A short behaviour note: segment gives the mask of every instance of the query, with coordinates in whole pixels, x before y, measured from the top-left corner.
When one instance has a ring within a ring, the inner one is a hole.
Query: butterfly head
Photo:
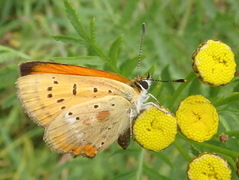
[[[139,92],[140,92],[144,91],[143,92],[148,90],[150,87],[152,80],[151,76],[145,77],[137,76],[139,77],[135,78],[131,83],[132,83],[131,87],[132,86],[137,88]]]

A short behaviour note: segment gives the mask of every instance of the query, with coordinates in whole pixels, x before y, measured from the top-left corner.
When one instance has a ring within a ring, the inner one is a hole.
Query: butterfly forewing
[[[122,134],[129,128],[130,122],[130,115],[132,106],[130,102],[126,99],[120,96],[107,96],[100,98],[72,106],[58,115],[55,119],[46,129],[44,140],[50,145],[50,147],[54,150],[65,153],[69,152],[76,156],[83,155],[89,157],[93,157],[97,152],[102,150],[106,148],[118,138]]]
[[[63,64],[48,62],[35,61],[31,62],[21,63],[19,66],[21,76],[24,76],[32,74],[57,74],[72,75],[85,76],[102,77],[115,80],[126,84],[130,82],[127,78],[124,77],[114,73],[84,67],[71,65],[65,64]]]

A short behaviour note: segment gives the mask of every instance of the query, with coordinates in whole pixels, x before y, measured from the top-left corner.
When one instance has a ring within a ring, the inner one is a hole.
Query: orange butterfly
[[[16,84],[19,98],[28,115],[39,125],[45,128],[44,139],[49,146],[54,150],[61,153],[69,153],[75,156],[81,156],[94,157],[100,151],[105,149],[118,139],[119,144],[124,148],[128,148],[129,130],[132,122],[142,110],[154,103],[144,103],[150,96],[147,92],[150,86],[151,78],[138,77],[131,81],[126,78],[113,73],[77,66],[47,62],[27,62],[20,64],[20,73],[21,77],[19,77]]]

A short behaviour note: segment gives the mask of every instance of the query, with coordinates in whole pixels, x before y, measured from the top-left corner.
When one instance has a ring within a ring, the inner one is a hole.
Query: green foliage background
[[[235,170],[235,165],[239,144],[238,138],[239,134],[238,90],[239,86],[237,74],[235,79],[228,85],[221,87],[210,87],[201,83],[192,72],[191,61],[191,56],[194,50],[204,41],[208,39],[220,40],[231,47],[236,56],[236,61],[238,65],[239,39],[238,31],[239,25],[239,2],[232,0],[220,0],[216,1],[208,0],[201,1],[185,0],[180,1],[172,0],[153,1],[149,0],[116,0],[112,1],[102,0],[75,0],[69,1],[79,15],[81,24],[76,27],[77,32],[70,23],[76,21],[69,11],[65,11],[64,1],[54,0],[43,0],[39,1],[33,0],[0,0],[0,7],[0,134],[0,179],[137,179],[186,179],[186,171],[188,162],[200,152],[214,152],[223,156],[229,163],[233,171],[233,179],[236,179]],[[148,71],[156,79],[170,79],[187,78],[190,82],[182,84],[166,84],[154,83],[150,92],[156,96],[160,103],[174,112],[181,100],[192,94],[202,94],[212,102],[216,107],[220,116],[220,125],[218,134],[208,142],[202,143],[197,143],[190,141],[179,134],[175,142],[168,148],[160,152],[151,152],[142,149],[136,142],[132,142],[128,150],[123,150],[115,143],[107,150],[98,154],[93,160],[81,157],[73,159],[51,152],[42,140],[43,130],[35,125],[24,113],[16,96],[15,82],[18,76],[18,63],[33,60],[44,60],[86,66],[118,73],[131,79],[137,76],[137,66],[141,32],[141,26],[144,21],[147,26],[146,36],[143,48],[143,58],[140,70],[140,75],[147,75]],[[219,141],[218,136],[223,132],[229,135],[229,139],[225,144]]]

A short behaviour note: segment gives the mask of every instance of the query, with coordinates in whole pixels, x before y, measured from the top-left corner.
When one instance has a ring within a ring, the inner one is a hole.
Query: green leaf
[[[175,91],[173,95],[172,96],[172,100],[169,105],[168,108],[171,109],[177,101],[179,97],[181,97],[180,95],[183,91],[190,83],[195,77],[195,76],[194,72],[191,72],[186,78],[186,82],[180,84],[176,90]]]
[[[9,61],[7,60],[11,60],[14,59],[18,57],[16,53],[9,51],[0,51],[0,63],[3,63]]]
[[[233,103],[234,102],[238,102],[239,100],[239,92],[235,92],[230,95],[230,96],[223,99],[221,99],[214,103],[214,104],[216,107],[224,105]]]
[[[169,65],[167,65],[163,70],[161,74],[161,76],[162,80],[168,81],[166,80],[171,80],[171,76],[169,70]],[[167,89],[167,91],[171,94],[173,94],[174,90],[174,85],[171,83],[163,83],[163,87]]]
[[[53,62],[72,64],[77,65],[81,64],[79,65],[87,65],[85,64],[98,66],[102,65],[102,59],[97,56],[76,56],[74,57],[53,57],[49,59],[53,61],[55,61]]]
[[[90,33],[91,41],[94,42],[95,42],[95,18],[91,18],[93,19],[90,21]]]
[[[153,77],[154,80],[153,74],[154,75],[157,67],[156,63],[153,63],[149,69],[148,71],[149,75]],[[155,80],[157,80],[156,78]]]
[[[182,156],[186,161],[190,161],[191,159],[190,155],[188,153],[185,149],[186,148],[181,145],[183,144],[180,144],[178,138],[180,135],[183,136],[182,134],[178,132],[177,135],[177,137],[173,144],[180,154],[180,156]]]
[[[222,154],[230,156],[236,158],[239,156],[239,152],[234,151],[226,148],[224,148],[220,146],[214,145],[211,143],[211,144],[203,142],[197,142],[189,139],[184,136],[180,133],[179,133],[176,135],[188,142],[192,145],[202,148],[203,148],[207,149],[216,153],[222,153]]]
[[[138,59],[138,57],[136,57],[132,59],[128,59],[122,64],[121,68],[122,70],[122,74],[126,77],[130,77],[128,76],[133,75],[133,70],[135,70],[131,67],[137,67]]]
[[[87,42],[83,40],[68,36],[62,35],[54,35],[52,36],[55,40],[60,41],[64,43],[75,45],[81,45],[86,46],[87,44]]]
[[[64,2],[67,15],[72,24],[79,35],[84,39],[88,41],[90,41],[90,38],[85,29],[78,15],[74,9],[73,8],[71,4],[66,0]]]
[[[198,78],[194,78],[191,82],[189,89],[189,95],[201,94],[202,89],[201,86],[202,88],[202,83],[201,82]]]
[[[95,44],[95,18],[92,18],[90,22],[90,33],[91,43],[94,44]],[[88,51],[88,55],[94,55],[92,56],[96,55],[97,55],[97,54],[92,46],[88,46],[87,51]]]
[[[123,39],[123,35],[121,34],[112,44],[109,51],[109,56],[111,60],[111,61],[115,66],[118,59],[120,52],[122,44]]]
[[[82,24],[78,15],[71,5],[68,1],[63,1],[65,2],[65,6],[68,18],[69,18],[72,24],[76,30],[79,35],[84,39],[85,39],[88,44],[90,45],[90,51],[94,51],[96,55],[97,55],[102,58],[105,62],[110,68],[111,69],[115,72],[119,74],[120,72],[118,68],[111,63],[110,64],[110,59],[103,51],[100,47],[99,44],[98,46],[95,42],[94,43],[90,37],[90,35],[88,35],[85,29]],[[92,22],[93,24],[93,21]]]
[[[0,45],[0,63],[3,63],[8,61],[11,60],[11,61],[16,58],[27,59],[31,58],[25,54],[10,48]]]

